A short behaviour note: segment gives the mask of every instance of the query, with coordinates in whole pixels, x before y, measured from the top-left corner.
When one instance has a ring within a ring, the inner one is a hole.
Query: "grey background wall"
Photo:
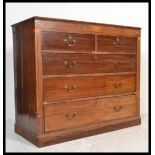
[[[15,116],[15,112],[14,105],[15,107],[14,98],[14,83],[13,60],[13,48],[12,35],[11,24],[13,24],[20,21],[33,16],[43,16],[47,17],[60,18],[85,21],[105,23],[112,24],[124,25],[133,26],[137,26],[142,28],[141,39],[141,114],[148,114],[148,8],[147,3],[88,3],[31,3],[7,3],[6,6],[6,82],[6,118],[14,120]]]

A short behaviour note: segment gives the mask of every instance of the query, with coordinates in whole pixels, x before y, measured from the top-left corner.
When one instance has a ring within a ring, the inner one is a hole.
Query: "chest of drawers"
[[[105,24],[75,21],[58,19],[39,17],[33,17],[24,21],[12,25],[13,35],[14,59],[15,98],[15,132],[24,137],[39,147],[93,135],[132,126],[140,124],[141,121],[140,116],[140,28]]]

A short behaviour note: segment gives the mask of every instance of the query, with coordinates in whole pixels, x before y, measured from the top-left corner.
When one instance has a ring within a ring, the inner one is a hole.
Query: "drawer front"
[[[97,36],[97,51],[102,52],[124,52],[135,53],[137,49],[137,42],[136,37],[125,37],[109,36],[103,36],[99,35],[101,36]]]
[[[44,101],[58,100],[62,99],[70,99],[84,97],[98,96],[102,96],[106,94],[112,94],[127,93],[135,91],[135,75],[122,75],[118,76],[93,76],[75,77],[71,77],[63,78],[65,77],[49,78],[45,79],[43,83],[44,95]]]
[[[136,59],[135,55],[129,54],[122,55],[114,54],[101,54],[97,55],[93,54],[68,54],[60,53],[62,54],[54,53],[43,53],[43,73],[44,75],[57,74],[78,74],[97,73],[105,73],[124,72],[135,72],[136,70]]]
[[[85,125],[86,125],[103,121],[107,121],[116,119],[120,119],[122,118],[135,116],[137,112],[136,105],[136,99],[135,95],[131,95],[129,96],[125,96],[109,98],[95,100],[91,100],[72,102],[61,103],[44,105],[45,126],[45,132],[49,132],[51,131],[65,129],[70,128],[81,127]]]
[[[59,52],[62,51],[79,51],[83,52],[94,51],[94,36],[89,34],[79,34],[71,33],[53,32],[42,32],[42,50],[59,50]]]
[[[105,79],[105,86],[104,84],[105,91],[105,95],[121,94],[127,92],[135,92],[136,90],[136,84],[135,86],[136,81],[136,77],[133,75],[129,75],[131,76],[105,76],[104,81]]]

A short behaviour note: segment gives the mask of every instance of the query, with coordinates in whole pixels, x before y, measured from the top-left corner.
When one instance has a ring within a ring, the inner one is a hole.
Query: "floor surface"
[[[14,123],[11,119],[6,120],[6,152],[147,152],[148,150],[148,119],[147,115],[142,115],[142,124],[137,126],[132,127],[111,132],[106,133],[93,136],[89,137],[62,143],[49,146],[41,148],[38,148],[29,142],[25,139],[15,133],[14,132]]]

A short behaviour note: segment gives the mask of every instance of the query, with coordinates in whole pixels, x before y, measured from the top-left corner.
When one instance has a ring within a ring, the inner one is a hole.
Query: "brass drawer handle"
[[[67,113],[66,114],[66,118],[70,120],[72,120],[77,116],[77,112],[69,112]]]
[[[112,62],[116,68],[117,67],[120,66],[122,63],[118,61],[112,61]]]
[[[74,45],[76,41],[74,38],[73,40],[71,34],[70,36],[69,34],[68,39],[64,39],[64,43],[68,46],[70,47]]]
[[[124,106],[117,106],[113,107],[116,112],[120,111],[123,107]]]
[[[120,88],[122,85],[122,83],[114,83],[114,88]]]
[[[65,91],[71,93],[78,91],[77,90],[77,85],[73,85],[69,86],[65,85]]]
[[[64,64],[67,68],[71,68],[76,65],[74,64],[77,64],[77,61],[72,61],[66,60],[65,59]]]
[[[117,37],[115,42],[112,43],[116,46],[114,47],[120,48],[123,44],[123,42],[121,42],[119,37]]]

